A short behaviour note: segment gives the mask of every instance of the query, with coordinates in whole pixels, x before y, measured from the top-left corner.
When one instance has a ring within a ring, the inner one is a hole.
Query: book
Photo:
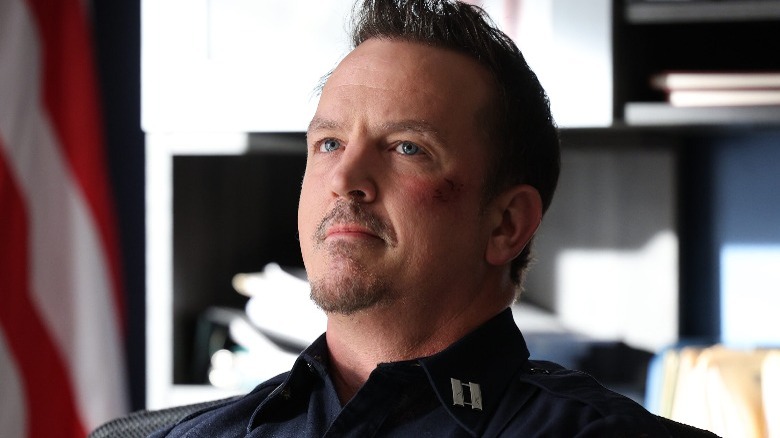
[[[651,84],[654,88],[665,91],[688,90],[732,90],[755,89],[780,89],[780,72],[690,72],[674,71],[657,74],[651,78]]]
[[[710,418],[710,427],[707,429],[723,437],[767,437],[765,416],[771,414],[763,410],[761,380],[761,369],[768,350],[740,350],[717,346],[708,348],[708,354],[700,359],[704,361],[703,368],[705,373],[707,401]]]
[[[685,107],[741,106],[759,106],[780,105],[780,88],[775,89],[739,89],[717,90],[674,90],[669,92],[668,97],[669,102],[672,106]]]
[[[768,353],[762,365],[761,375],[761,379],[763,406],[763,410],[766,416],[767,437],[780,437],[780,404],[780,349],[774,349]]]

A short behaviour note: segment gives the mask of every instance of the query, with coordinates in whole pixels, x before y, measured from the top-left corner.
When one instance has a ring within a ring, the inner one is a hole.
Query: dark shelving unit
[[[653,0],[649,1],[632,1],[627,4],[623,16],[628,23],[637,24],[686,23],[737,21],[763,21],[769,19],[780,19],[780,3],[773,0],[707,0],[703,1],[677,0]]]
[[[675,108],[667,104],[665,93],[651,87],[651,78],[655,75],[671,71],[708,72],[780,72],[780,1],[618,1],[614,3],[613,30],[614,117],[616,122],[638,125],[754,124],[771,124],[780,122],[780,108],[775,106],[699,108]]]
[[[718,174],[718,148],[748,143],[753,136],[777,135],[780,144],[780,106],[675,107],[666,102],[666,94],[651,87],[651,78],[661,73],[673,71],[700,72],[780,72],[780,0],[741,1],[631,0],[616,0],[613,5],[613,64],[614,92],[613,96],[614,126],[630,130],[665,135],[677,150],[677,219],[680,244],[680,292],[679,325],[681,338],[717,341],[720,335],[720,268],[718,256],[719,231],[722,227],[715,187],[724,176]]]

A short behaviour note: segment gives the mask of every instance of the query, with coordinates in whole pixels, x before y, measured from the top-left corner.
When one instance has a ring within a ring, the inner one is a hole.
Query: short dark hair
[[[484,10],[477,6],[451,0],[363,0],[353,12],[352,45],[356,47],[366,40],[374,38],[414,42],[452,50],[469,56],[488,69],[494,78],[498,99],[494,107],[487,109],[486,126],[488,141],[497,145],[492,157],[485,189],[485,200],[489,201],[506,189],[517,184],[530,184],[540,193],[544,212],[549,208],[556,187],[560,168],[560,158],[558,132],[550,110],[549,100],[538,79],[513,41],[495,26]],[[521,286],[524,273],[531,259],[529,243],[520,255],[511,262],[510,277],[516,285]]]

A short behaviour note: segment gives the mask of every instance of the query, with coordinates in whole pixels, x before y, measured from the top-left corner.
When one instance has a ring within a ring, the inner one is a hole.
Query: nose
[[[376,171],[380,158],[377,150],[366,143],[351,142],[340,155],[337,163],[332,170],[331,179],[331,189],[334,194],[347,200],[363,203],[369,203],[375,201],[377,194]]]

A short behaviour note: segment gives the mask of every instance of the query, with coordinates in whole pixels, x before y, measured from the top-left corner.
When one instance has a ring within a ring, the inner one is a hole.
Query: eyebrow
[[[411,119],[387,122],[380,125],[381,132],[412,132],[431,137],[436,141],[441,141],[441,136],[439,130],[429,123],[423,120]],[[341,124],[333,120],[320,117],[314,117],[311,121],[306,132],[321,130],[336,130],[342,128]]]
[[[422,120],[408,119],[410,120],[404,120],[393,122],[388,122],[381,125],[383,131],[388,132],[413,132],[430,136],[437,140],[440,138],[440,134],[439,130],[429,123]]]
[[[323,118],[315,116],[308,125],[307,132],[319,130],[330,130],[337,129],[342,125],[332,120]]]

